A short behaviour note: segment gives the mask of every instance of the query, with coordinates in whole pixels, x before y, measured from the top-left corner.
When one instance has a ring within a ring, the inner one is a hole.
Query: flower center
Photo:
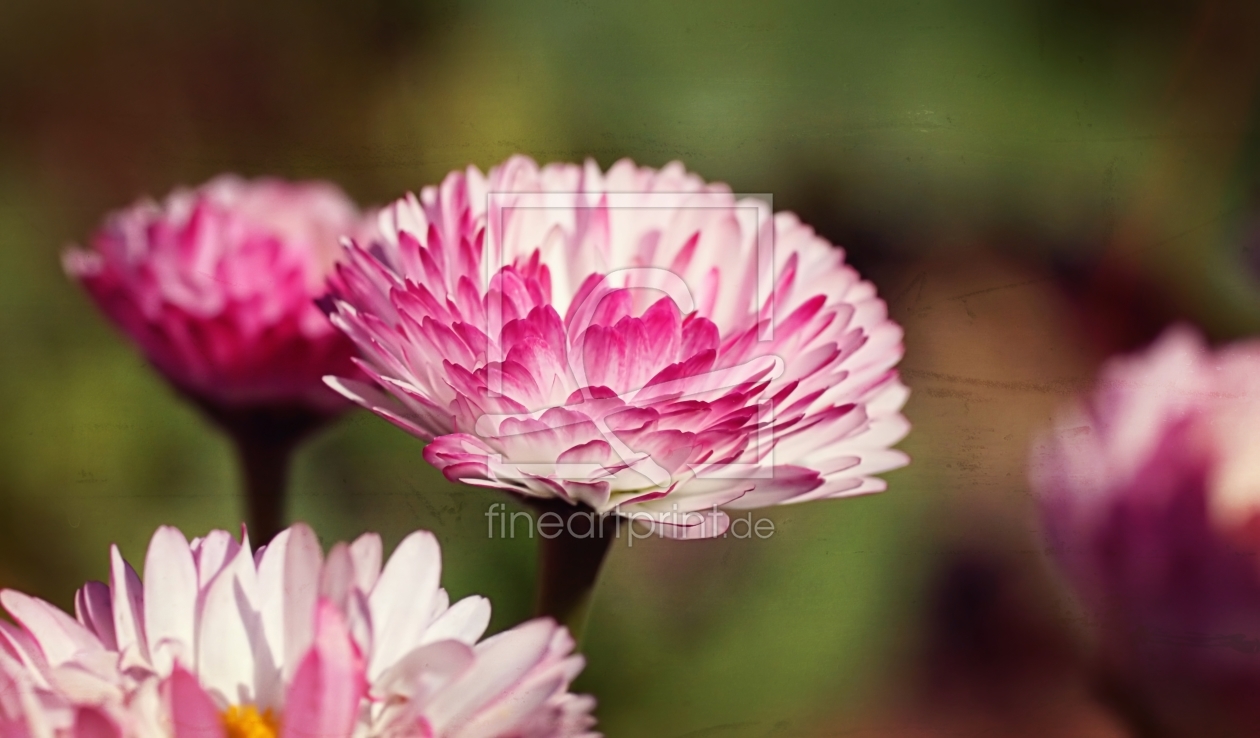
[[[279,723],[270,708],[260,713],[256,707],[251,705],[242,707],[233,705],[227,708],[221,716],[227,738],[275,738],[279,733]]]

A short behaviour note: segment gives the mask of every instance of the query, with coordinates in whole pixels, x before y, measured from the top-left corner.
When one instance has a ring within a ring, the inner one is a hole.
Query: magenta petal
[[[728,509],[748,509],[776,505],[813,491],[823,484],[823,476],[813,469],[791,466],[781,466],[772,468],[772,479],[757,479],[754,488],[741,497],[727,504]]]
[[[725,533],[730,524],[729,516],[720,510],[715,512],[705,511],[684,513],[680,515],[666,514],[648,523],[653,526],[653,533],[665,538],[688,540],[717,537]]]
[[[347,738],[352,733],[361,699],[367,694],[364,664],[347,628],[344,618],[331,602],[322,599],[318,607],[315,642],[300,664],[286,696],[285,716],[281,738]]]
[[[174,731],[174,738],[227,738],[219,711],[209,695],[200,686],[195,676],[177,664],[164,685]]]
[[[67,661],[81,650],[98,650],[102,648],[100,642],[79,623],[49,603],[13,590],[2,590],[0,594],[0,603],[39,643],[44,655],[50,663],[55,666]]]
[[[99,708],[93,707],[82,707],[76,710],[73,728],[73,738],[122,738],[123,733],[119,725]]]
[[[596,439],[570,448],[560,454],[557,461],[562,464],[603,463],[607,461],[611,452],[611,447],[606,441]]]

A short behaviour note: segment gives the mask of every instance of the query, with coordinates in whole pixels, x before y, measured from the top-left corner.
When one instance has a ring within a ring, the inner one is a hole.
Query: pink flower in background
[[[904,437],[909,425],[899,411],[908,395],[894,368],[902,353],[901,333],[873,288],[845,263],[845,255],[788,213],[772,214],[762,200],[738,200],[722,185],[708,184],[676,163],[658,171],[621,161],[604,173],[595,164],[539,166],[518,156],[484,174],[472,167],[383,211],[378,235],[355,245],[333,279],[333,322],[355,340],[375,386],[343,378],[330,381],[342,393],[430,443],[424,456],[453,480],[506,489],[532,499],[553,499],[644,520],[665,536],[700,537],[722,534],[729,517],[719,508],[748,508],[876,492],[886,487],[876,474],[902,466],[908,459],[890,447]]]
[[[356,207],[337,187],[323,182],[291,183],[269,179],[250,181],[223,175],[194,190],[176,190],[161,204],[145,200],[110,216],[93,238],[91,251],[71,250],[64,258],[66,271],[81,282],[101,308],[175,385],[208,405],[232,409],[256,406],[300,406],[323,412],[340,407],[340,399],[321,384],[322,375],[350,370],[351,346],[312,302],[324,292],[325,279],[339,253],[338,238],[360,232],[364,220]]]
[[[1212,352],[1192,330],[1175,327],[1142,354],[1114,359],[1104,368],[1093,396],[1063,415],[1056,431],[1037,444],[1031,478],[1041,500],[1044,525],[1049,547],[1099,626],[1101,663],[1129,690],[1133,690],[1154,714],[1187,735],[1254,735],[1260,728],[1260,713],[1254,696],[1260,692],[1260,569],[1255,554],[1255,526],[1260,508],[1260,460],[1255,444],[1260,435],[1260,342],[1243,342]]]
[[[12,590],[2,591],[0,600],[18,625],[0,621],[0,736],[197,736],[201,738],[319,738],[395,736],[514,738],[591,735],[593,699],[568,693],[568,686],[584,664],[566,630],[548,619],[535,620],[480,641],[491,615],[488,601],[475,595],[451,604],[440,585],[440,551],[432,534],[417,531],[403,540],[383,568],[381,539],[372,533],[333,547],[325,557],[311,529],[296,524],[255,553],[222,530],[189,543],[177,529],[161,527],[151,539],[142,581],[113,548],[109,585],[91,581],[77,593],[75,618],[47,603]]]

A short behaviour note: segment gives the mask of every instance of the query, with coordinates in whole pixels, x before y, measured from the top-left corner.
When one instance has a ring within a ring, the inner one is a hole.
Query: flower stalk
[[[572,505],[556,500],[530,500],[537,517],[536,524],[539,534],[539,555],[536,585],[535,615],[551,617],[568,627],[576,640],[581,642],[601,569],[617,533],[617,521],[610,516],[599,515],[585,505]]]
[[[252,543],[256,546],[265,545],[286,526],[287,488],[292,460],[298,444],[327,421],[328,417],[299,406],[233,409],[203,405],[208,413],[232,440],[240,466],[245,496],[246,517]]]

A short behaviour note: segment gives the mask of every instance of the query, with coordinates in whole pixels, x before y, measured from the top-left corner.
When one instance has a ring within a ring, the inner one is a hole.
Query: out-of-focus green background
[[[157,0],[7,0],[0,12],[0,581],[67,605],[81,580],[104,577],[110,541],[137,562],[155,525],[172,522],[190,534],[239,525],[238,482],[227,443],[149,369],[60,273],[58,251],[87,235],[106,210],[226,171],[336,180],[363,204],[380,204],[473,162],[485,168],[519,151],[544,161],[629,158],[656,167],[674,159],[741,192],[766,192],[848,250],[853,263],[876,282],[906,332],[912,467],[890,474],[887,494],[767,511],[777,528],[771,540],[645,541],[614,550],[597,598],[580,687],[598,695],[602,730],[617,736],[1122,735],[1076,677],[1079,629],[1043,560],[1022,469],[1030,436],[1109,353],[1143,344],[1171,319],[1193,320],[1218,339],[1260,327],[1255,91],[1260,69],[1260,8],[1242,0],[918,0],[744,2],[696,0],[417,3],[413,0],[168,3]],[[291,511],[332,541],[379,529],[390,545],[415,527],[435,530],[445,548],[447,588],[493,598],[496,630],[528,617],[535,551],[528,540],[487,540],[485,512],[494,494],[450,485],[422,462],[420,443],[364,413],[352,413],[311,442],[298,458]]]

